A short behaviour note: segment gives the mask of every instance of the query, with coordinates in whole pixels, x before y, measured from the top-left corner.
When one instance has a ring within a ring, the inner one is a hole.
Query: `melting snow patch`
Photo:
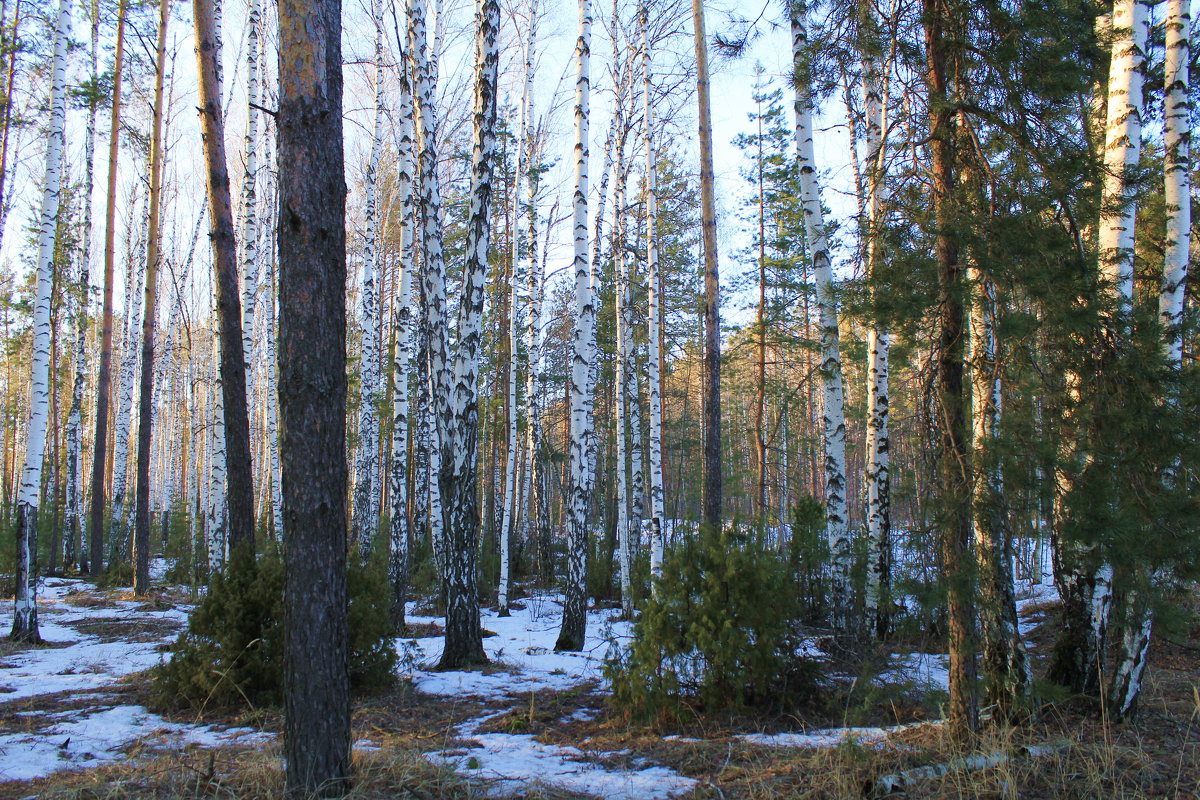
[[[210,727],[197,727],[170,722],[140,706],[122,705],[75,717],[34,733],[0,735],[0,781],[25,780],[41,777],[60,770],[92,766],[124,758],[126,750],[136,744],[156,744],[160,746],[181,747],[191,744],[203,747],[213,747],[231,744],[258,744],[270,736],[248,728],[232,728],[220,730]]]
[[[931,723],[916,723],[889,727],[852,727],[816,730],[805,733],[748,734],[737,737],[749,743],[767,746],[791,748],[814,748],[833,747],[849,741],[860,744],[873,743],[881,743],[888,735],[920,725],[926,725]]]
[[[513,695],[546,690],[565,690],[593,680],[603,685],[602,665],[611,643],[630,637],[630,622],[609,620],[610,610],[589,611],[585,647],[580,653],[554,652],[562,617],[561,599],[556,596],[532,596],[523,599],[521,608],[513,607],[509,617],[498,617],[494,611],[482,609],[481,627],[495,634],[482,640],[487,656],[503,671],[436,671],[432,669],[442,652],[443,639],[439,637],[400,641],[399,647],[410,651],[416,663],[411,676],[414,687],[423,693],[447,696],[471,696],[489,699],[504,699]],[[443,618],[409,615],[409,621],[416,624],[441,623]]]
[[[588,793],[612,800],[664,800],[690,791],[697,782],[663,766],[643,766],[635,770],[609,770],[585,760],[590,755],[576,748],[546,745],[536,741],[532,735],[512,734],[484,734],[471,737],[480,746],[465,752],[457,750],[427,754],[431,761],[450,765],[461,774],[488,780],[491,784],[489,795],[501,797],[524,792],[532,781],[566,790]],[[590,756],[601,757],[612,754],[596,753]]]

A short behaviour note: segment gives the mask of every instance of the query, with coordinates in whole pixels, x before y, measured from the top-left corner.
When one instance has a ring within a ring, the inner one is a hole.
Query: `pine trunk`
[[[97,577],[103,568],[104,524],[106,500],[106,485],[105,478],[108,449],[113,331],[113,298],[115,254],[117,189],[124,43],[127,11],[127,0],[120,0],[117,13],[117,27],[113,74],[113,91],[109,139],[102,323],[99,364],[96,394],[96,416],[93,452],[93,468],[89,516],[90,540],[90,574]]]
[[[341,3],[337,0],[302,3],[286,0],[279,7],[280,56],[278,126],[279,199],[278,246],[280,272],[279,391],[282,435],[281,450],[284,510],[283,533],[286,586],[284,600],[284,664],[286,791],[289,797],[342,796],[350,789],[350,711],[348,675],[346,490],[347,486],[346,425],[345,194],[342,128]]]
[[[138,439],[135,491],[135,531],[131,561],[133,568],[133,587],[135,595],[146,596],[150,587],[149,560],[151,516],[150,497],[153,396],[155,347],[154,342],[157,307],[157,278],[158,274],[163,161],[163,123],[166,62],[166,41],[169,16],[169,0],[160,0],[156,54],[156,77],[151,132],[149,210],[141,339],[141,362]]]
[[[720,363],[720,289],[719,285],[711,112],[707,44],[703,0],[693,0],[694,41],[697,64],[698,131],[700,147],[700,176],[704,294],[703,313],[704,335],[703,378],[703,468],[702,521],[715,528],[720,528],[722,508]]]

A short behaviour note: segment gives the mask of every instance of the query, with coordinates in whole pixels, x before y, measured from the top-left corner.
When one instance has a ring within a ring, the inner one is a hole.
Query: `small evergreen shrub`
[[[666,553],[661,576],[634,628],[633,640],[628,652],[611,656],[604,669],[613,686],[615,704],[644,717],[679,716],[686,706],[697,706],[706,711],[796,703],[807,700],[817,680],[814,666],[796,655],[800,640],[793,627],[799,609],[790,564],[765,546],[759,534],[738,531],[736,526],[719,531],[706,527]]]
[[[212,577],[207,594],[192,613],[188,627],[171,647],[171,659],[156,669],[154,679],[156,697],[161,706],[190,708],[275,705],[282,701],[284,643],[282,630],[284,573],[282,561],[277,554],[267,554],[256,560],[236,554],[225,568]],[[381,571],[350,556],[347,583],[349,597],[350,677],[352,690],[375,690],[393,682],[397,658],[392,642],[388,587]]]

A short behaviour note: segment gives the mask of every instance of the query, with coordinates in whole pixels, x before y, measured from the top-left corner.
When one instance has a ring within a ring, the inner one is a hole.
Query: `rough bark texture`
[[[285,662],[284,666],[286,789],[290,797],[339,796],[349,790],[350,748],[346,566],[347,555],[345,418],[347,389],[345,366],[345,185],[342,132],[341,0],[285,1],[279,4],[279,109],[278,113],[280,318],[279,379],[286,585],[284,603]]]
[[[482,319],[490,233],[490,215],[496,143],[497,89],[499,54],[497,39],[500,20],[499,0],[478,0],[476,7],[476,77],[470,207],[467,227],[466,258],[460,307],[451,412],[452,435],[443,441],[440,483],[445,524],[447,608],[445,645],[439,667],[449,669],[488,662],[482,646],[477,585],[477,561],[479,530],[479,505],[476,487],[478,428],[478,382]]]

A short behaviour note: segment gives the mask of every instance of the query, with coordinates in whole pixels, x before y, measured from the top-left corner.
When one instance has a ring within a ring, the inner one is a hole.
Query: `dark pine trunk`
[[[285,1],[279,5],[279,71],[278,150],[279,176],[279,384],[284,551],[286,576],[284,607],[285,662],[284,666],[286,790],[290,797],[340,796],[350,788],[350,723],[346,568],[347,564],[346,337],[345,185],[342,122],[341,0]]]

